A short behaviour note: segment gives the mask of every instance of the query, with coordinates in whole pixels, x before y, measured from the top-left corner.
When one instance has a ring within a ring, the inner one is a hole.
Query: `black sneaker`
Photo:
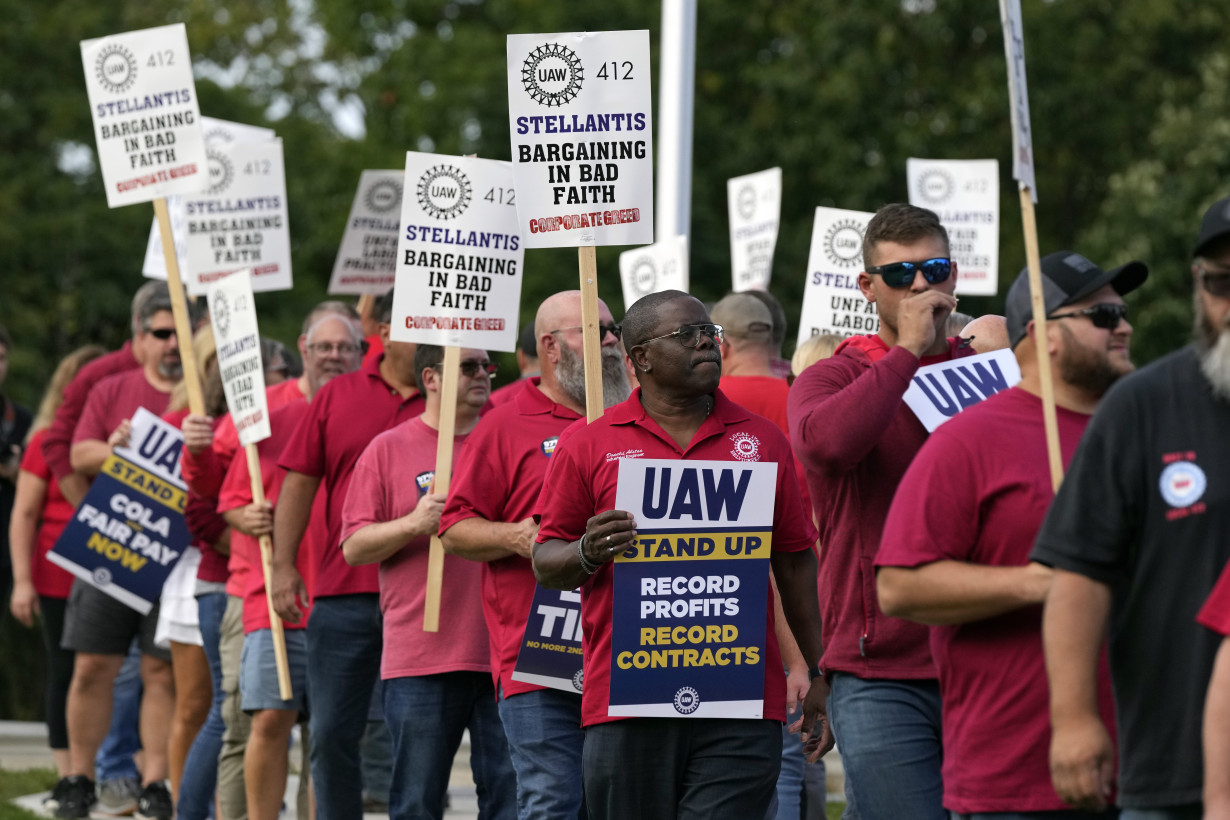
[[[138,799],[138,804],[134,817],[138,820],[173,820],[173,806],[171,796],[167,787],[163,782],[159,781],[145,786]]]
[[[76,775],[63,778],[58,782],[52,793],[52,799],[57,800],[54,817],[59,818],[89,818],[90,809],[96,801],[95,784],[89,777],[82,775]]]
[[[47,816],[53,816],[58,808],[62,799],[68,791],[68,782],[67,778],[61,778],[54,787],[49,794],[42,802],[42,809]]]

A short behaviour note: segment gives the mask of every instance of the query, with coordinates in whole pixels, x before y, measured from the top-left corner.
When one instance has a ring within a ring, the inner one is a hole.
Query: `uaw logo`
[[[760,442],[756,436],[745,433],[735,433],[730,436],[733,447],[731,453],[735,458],[741,461],[758,461],[760,456],[759,451]]]
[[[825,253],[831,263],[840,268],[855,268],[860,266],[864,227],[858,221],[847,219],[835,221],[826,232],[824,242]]]
[[[754,217],[757,204],[756,192],[754,186],[750,184],[745,184],[738,191],[736,195],[736,211],[742,220],[749,221]]]
[[[207,149],[208,186],[205,193],[210,195],[214,195],[224,192],[229,186],[234,176],[234,170],[232,160],[224,153],[217,150]]]
[[[450,165],[441,164],[431,168],[420,177],[417,186],[417,198],[421,207],[430,217],[440,220],[454,219],[464,213],[472,198],[472,186],[467,176],[460,170]]]
[[[1163,468],[1159,481],[1159,488],[1164,501],[1173,508],[1188,508],[1200,501],[1207,488],[1207,478],[1203,470],[1192,461],[1177,461]]]
[[[680,714],[687,715],[691,714],[697,710],[700,704],[700,699],[697,690],[690,686],[682,686],[675,694],[673,701],[673,706]]]
[[[232,312],[229,300],[224,291],[215,291],[214,296],[210,304],[210,315],[213,326],[217,328],[219,334],[225,341],[228,337]]]
[[[658,273],[655,261],[651,256],[643,256],[636,259],[633,263],[630,276],[630,283],[635,293],[640,297],[654,292],[658,279]]]
[[[557,436],[552,436],[542,441],[540,445],[540,450],[546,457],[550,458],[553,454],[557,446],[559,437]]]
[[[364,201],[368,209],[374,212],[381,213],[388,212],[401,203],[403,192],[402,184],[393,180],[379,180],[367,189],[364,197]]]
[[[415,482],[421,493],[425,495],[431,491],[434,480],[434,470],[421,472],[415,478]]]
[[[95,585],[99,587],[104,587],[112,584],[112,573],[105,567],[98,567],[93,571],[92,576]]]
[[[526,91],[535,102],[550,107],[559,107],[572,101],[581,89],[584,78],[583,67],[575,52],[565,46],[555,43],[546,43],[535,48],[524,61],[522,71],[522,83]]]
[[[583,670],[578,670],[573,676],[571,681],[573,686],[578,692],[583,691]]]
[[[119,93],[126,91],[132,86],[136,79],[137,65],[134,55],[128,48],[117,43],[104,46],[96,59],[95,73],[102,86],[110,92]]]
[[[230,129],[223,126],[214,126],[204,132],[204,139],[206,144],[217,143],[229,143],[234,142],[235,138]]]
[[[920,176],[917,183],[917,192],[920,198],[926,203],[936,205],[946,202],[952,195],[955,189],[955,182],[951,174],[940,168],[932,168],[923,172]]]

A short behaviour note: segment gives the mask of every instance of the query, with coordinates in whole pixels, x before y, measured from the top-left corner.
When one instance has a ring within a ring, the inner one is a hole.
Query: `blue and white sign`
[[[903,398],[929,432],[933,431],[947,420],[992,396],[1017,384],[1021,378],[1019,366],[1011,349],[1002,349],[922,367],[917,370]]]
[[[776,463],[621,459],[615,508],[632,512],[637,526],[637,543],[614,560],[609,715],[621,717],[763,718],[769,567],[777,473]]]
[[[525,633],[512,676],[512,680],[578,693],[582,692],[582,637],[580,595],[578,591],[550,590],[536,584]]]

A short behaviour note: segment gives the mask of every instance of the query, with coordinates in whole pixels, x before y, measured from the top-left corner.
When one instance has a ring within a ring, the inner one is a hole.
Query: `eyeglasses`
[[[1218,298],[1230,299],[1230,271],[1210,271],[1202,266],[1197,266],[1200,273],[1200,282],[1205,291]]]
[[[160,341],[166,341],[176,336],[178,332],[173,328],[158,328],[148,330],[148,333]]]
[[[910,286],[915,279],[916,273],[921,272],[928,283],[937,284],[944,282],[950,277],[952,270],[952,259],[940,257],[918,262],[905,261],[890,263],[885,265],[868,267],[865,271],[870,274],[879,274],[887,287],[898,289]]]
[[[611,333],[617,340],[621,338],[622,332],[621,324],[599,324],[599,339],[604,338],[607,333]],[[583,330],[583,326],[572,326],[549,331],[552,334],[568,331],[577,330]]]
[[[306,349],[318,355],[327,355],[335,352],[340,355],[347,356],[366,352],[368,346],[365,341],[359,344],[344,342],[340,343],[318,342],[306,344]]]
[[[648,339],[639,344],[643,345],[658,340],[677,336],[681,345],[687,348],[697,348],[702,338],[707,338],[719,345],[723,340],[723,326],[715,324],[704,323],[700,324],[685,325],[672,332]]]
[[[464,360],[459,363],[460,372],[467,377],[473,378],[485,373],[488,376],[493,377],[498,373],[498,363],[487,360]],[[443,363],[439,363],[431,366],[434,369],[442,371],[443,367]]]
[[[1106,330],[1114,330],[1126,316],[1127,308],[1126,304],[1100,303],[1082,310],[1048,316],[1046,320],[1081,317],[1089,318],[1094,326]]]

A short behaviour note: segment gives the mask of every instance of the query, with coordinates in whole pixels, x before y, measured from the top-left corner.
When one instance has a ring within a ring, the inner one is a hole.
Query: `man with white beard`
[[[499,697],[499,709],[517,779],[518,820],[574,820],[585,817],[581,780],[582,732],[580,695],[511,679],[525,632],[536,585],[530,558],[538,529],[531,515],[557,442],[564,429],[587,415],[580,291],[565,291],[547,298],[538,310],[535,325],[541,376],[531,378],[513,398],[487,413],[458,457],[453,483],[439,526],[445,551],[483,563],[483,604],[489,634],[492,673]],[[620,345],[620,331],[605,303],[598,303],[602,351],[603,398],[606,408],[623,401],[630,393]]]
[[[1073,806],[1094,810],[1108,804],[1117,784],[1121,820],[1197,820],[1202,817],[1201,721],[1205,694],[1220,638],[1194,621],[1230,553],[1230,364],[1230,197],[1216,202],[1204,215],[1194,254],[1195,342],[1122,379],[1109,391],[1093,417],[1037,539],[1031,559],[1054,567],[1054,580],[1045,602],[1043,632],[1050,691],[1052,734],[1050,758],[1053,784],[1060,797]],[[1106,636],[1119,725],[1118,780],[1114,777],[1116,754],[1096,707],[1096,667]]]

